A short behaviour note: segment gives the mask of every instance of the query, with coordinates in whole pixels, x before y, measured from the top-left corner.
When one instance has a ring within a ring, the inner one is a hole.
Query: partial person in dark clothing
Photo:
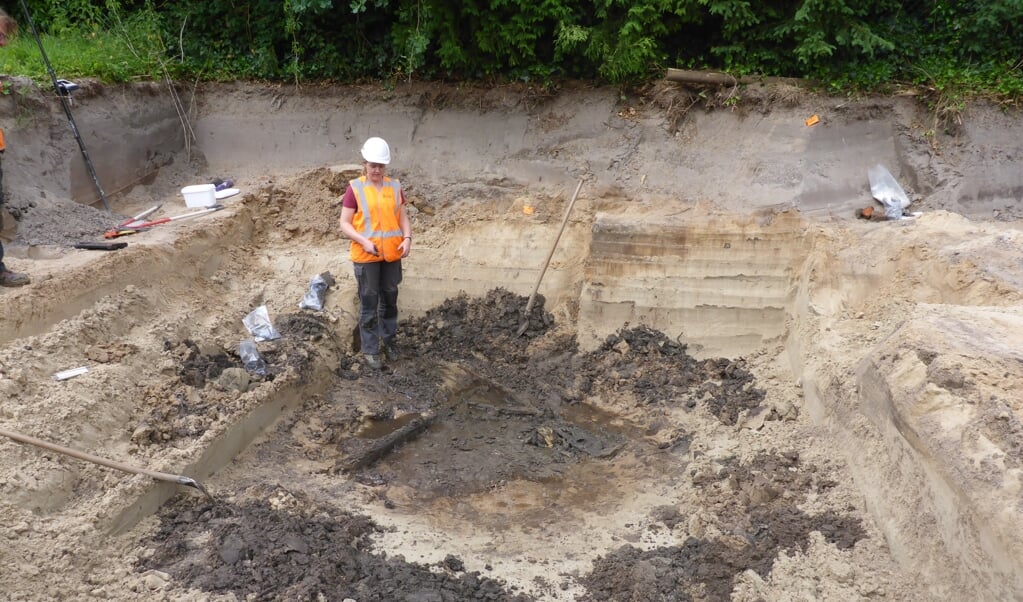
[[[11,287],[21,286],[31,283],[27,275],[14,272],[8,269],[3,262],[4,252],[2,242],[0,242],[0,286]],[[17,28],[16,22],[5,12],[0,8],[0,46],[6,46],[8,36],[13,36]],[[0,167],[0,230],[3,226],[3,209],[4,197],[2,181],[2,167]],[[4,147],[2,132],[0,132],[0,157],[3,157]]]

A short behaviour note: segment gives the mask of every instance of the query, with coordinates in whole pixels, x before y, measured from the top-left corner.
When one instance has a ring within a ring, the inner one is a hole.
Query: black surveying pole
[[[71,111],[69,98],[70,92],[59,84],[53,68],[49,61],[31,16],[25,0],[20,1],[27,21],[40,50],[44,62],[53,84],[55,91],[60,99],[72,131],[80,148],[85,164],[98,191],[102,202],[105,209],[110,213],[110,208],[105,194],[74,119]]]

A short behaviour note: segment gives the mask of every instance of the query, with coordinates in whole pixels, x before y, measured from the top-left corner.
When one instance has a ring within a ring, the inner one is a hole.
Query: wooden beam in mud
[[[758,83],[784,83],[794,85],[806,84],[806,82],[798,78],[754,76],[742,76],[736,77],[727,73],[707,70],[688,70],[668,68],[664,79],[670,81],[684,83],[712,85],[734,85]]]
[[[349,473],[372,465],[391,452],[398,446],[413,440],[423,434],[435,418],[431,416],[413,419],[402,427],[378,439],[355,456],[338,461],[331,472],[344,472]]]
[[[495,413],[516,416],[527,416],[538,417],[543,415],[543,411],[538,409],[525,407],[510,407],[498,406],[477,402],[468,402],[469,407]]]

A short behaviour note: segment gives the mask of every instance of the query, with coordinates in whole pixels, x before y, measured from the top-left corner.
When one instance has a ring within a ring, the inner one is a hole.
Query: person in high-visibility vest
[[[383,369],[382,353],[391,362],[398,360],[396,340],[398,317],[398,286],[402,279],[402,258],[408,257],[411,246],[411,224],[400,182],[385,175],[386,167],[391,161],[389,145],[382,138],[373,137],[366,140],[361,150],[363,161],[363,175],[349,182],[343,197],[340,229],[350,240],[350,257],[353,263],[360,303],[359,330],[359,343],[367,365],[374,369]]]
[[[0,242],[0,286],[11,287],[23,286],[31,282],[27,275],[9,270],[3,262],[4,252],[2,242]],[[7,13],[0,9],[0,47],[5,46],[9,35],[13,36],[17,29],[17,24]],[[2,169],[0,169],[0,230],[3,226],[3,212],[2,207],[4,200],[4,195],[2,185]],[[2,157],[5,146],[3,140],[2,131],[0,131],[0,157]]]

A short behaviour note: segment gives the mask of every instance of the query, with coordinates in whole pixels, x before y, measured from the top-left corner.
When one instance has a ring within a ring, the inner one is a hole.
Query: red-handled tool
[[[178,220],[201,216],[224,208],[224,206],[217,204],[201,210],[175,216],[166,217],[151,221],[138,223],[131,223],[131,228],[118,228],[104,233],[104,238],[113,238],[133,234],[153,226]]]

